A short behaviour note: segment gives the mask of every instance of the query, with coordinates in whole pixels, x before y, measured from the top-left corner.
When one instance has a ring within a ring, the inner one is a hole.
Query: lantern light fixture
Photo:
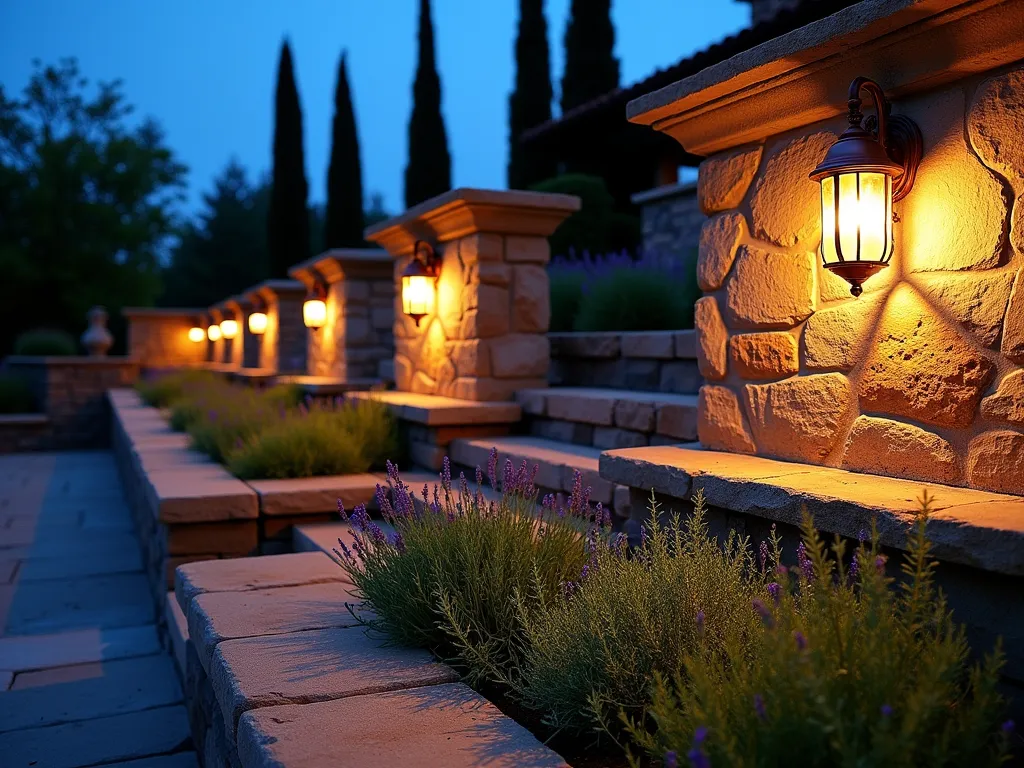
[[[327,290],[326,285],[320,276],[316,275],[303,306],[303,320],[306,327],[315,330],[322,328],[326,324],[327,316],[326,304]]]
[[[893,223],[898,220],[893,210],[893,203],[905,197],[911,191],[922,153],[922,137],[918,126],[906,116],[890,116],[891,106],[877,82],[860,76],[851,83],[848,102],[848,127],[809,176],[819,183],[821,191],[822,235],[820,252],[824,267],[851,283],[851,294],[856,297],[863,293],[862,284],[870,277],[888,266],[893,254]],[[876,114],[865,119],[861,110],[863,90],[871,97]]]
[[[253,300],[252,311],[248,314],[247,323],[249,332],[254,335],[261,335],[266,332],[268,321],[265,304],[261,299],[257,298]]]
[[[197,343],[204,341],[207,337],[206,331],[202,328],[198,326],[192,326],[188,332],[188,338],[190,342]]]
[[[414,320],[418,327],[421,319],[434,311],[436,284],[440,274],[441,258],[427,241],[417,240],[414,246],[412,259],[401,275],[401,293],[403,312]]]
[[[220,325],[220,329],[223,337],[228,340],[232,340],[238,335],[239,327],[238,322],[232,318],[228,318],[221,321]]]
[[[221,326],[217,324],[211,324],[207,329],[207,337],[209,341],[216,342],[220,340],[222,336]]]

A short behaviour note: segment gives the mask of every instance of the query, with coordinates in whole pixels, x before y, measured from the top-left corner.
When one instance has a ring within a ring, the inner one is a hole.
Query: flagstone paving
[[[11,768],[79,768],[102,765],[112,768],[197,768],[181,686],[171,657],[160,645],[154,608],[132,523],[112,454],[102,451],[0,455],[0,763]]]

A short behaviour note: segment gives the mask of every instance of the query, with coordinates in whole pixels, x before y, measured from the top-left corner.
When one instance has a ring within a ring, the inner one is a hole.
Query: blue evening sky
[[[77,56],[84,75],[93,81],[122,78],[126,95],[139,114],[156,117],[166,131],[168,144],[189,167],[189,198],[193,209],[232,155],[242,163],[253,178],[269,169],[274,85],[280,40],[286,35],[291,39],[304,118],[306,169],[313,202],[323,202],[337,59],[346,48],[360,136],[365,193],[382,192],[388,211],[400,211],[414,68],[418,0],[0,0],[0,83],[13,95],[22,92],[35,57],[48,64],[64,56]],[[504,188],[507,157],[507,100],[513,84],[517,0],[434,0],[432,7],[444,110],[456,186]],[[629,84],[749,24],[749,5],[733,0],[613,0],[613,14],[622,84]],[[556,99],[563,65],[563,38],[570,0],[549,0],[545,2]]]

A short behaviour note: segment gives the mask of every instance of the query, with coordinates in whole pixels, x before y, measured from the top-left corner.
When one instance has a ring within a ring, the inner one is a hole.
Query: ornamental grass
[[[393,465],[388,464],[388,491],[378,485],[377,502],[393,533],[388,535],[359,507],[353,512],[354,546],[351,551],[342,540],[335,552],[338,563],[347,571],[360,597],[372,605],[373,617],[363,621],[402,644],[424,647],[459,666],[471,683],[506,682],[518,676],[524,651],[523,614],[534,605],[555,599],[567,583],[579,577],[597,538],[606,530],[608,520],[601,509],[591,514],[579,475],[568,509],[557,508],[550,497],[538,506],[534,478],[525,463],[516,470],[506,461],[500,488],[496,473],[497,453],[492,451],[487,473],[491,490],[501,492],[500,499],[491,500],[485,495],[484,474],[478,467],[473,488],[463,474],[454,486],[446,457],[440,483],[432,491],[425,484],[419,498],[401,480]]]
[[[875,530],[845,561],[845,544],[839,538],[827,549],[806,515],[796,568],[779,568],[762,596],[734,606],[736,613],[758,618],[760,639],[752,644],[734,623],[718,626],[719,619],[707,614],[704,634],[696,636],[679,674],[655,674],[648,721],[622,713],[630,736],[651,756],[671,765],[755,767],[797,764],[804,766],[995,766],[1006,762],[1012,722],[1001,723],[1004,704],[996,689],[1003,658],[999,648],[972,665],[963,628],[956,624],[934,579],[936,565],[925,532],[931,501],[925,494],[917,521],[910,532],[898,583],[887,575]]]

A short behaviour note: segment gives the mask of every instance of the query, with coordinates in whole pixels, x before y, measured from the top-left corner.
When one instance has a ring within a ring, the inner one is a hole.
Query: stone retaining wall
[[[144,368],[156,369],[199,365],[206,359],[208,341],[194,342],[188,339],[189,328],[201,325],[202,309],[192,309],[125,308],[121,312],[127,322],[128,356]]]
[[[552,357],[547,379],[552,386],[606,387],[681,394],[697,394],[702,381],[696,358],[696,335],[694,330],[675,331],[615,332],[570,332],[548,333]]]

